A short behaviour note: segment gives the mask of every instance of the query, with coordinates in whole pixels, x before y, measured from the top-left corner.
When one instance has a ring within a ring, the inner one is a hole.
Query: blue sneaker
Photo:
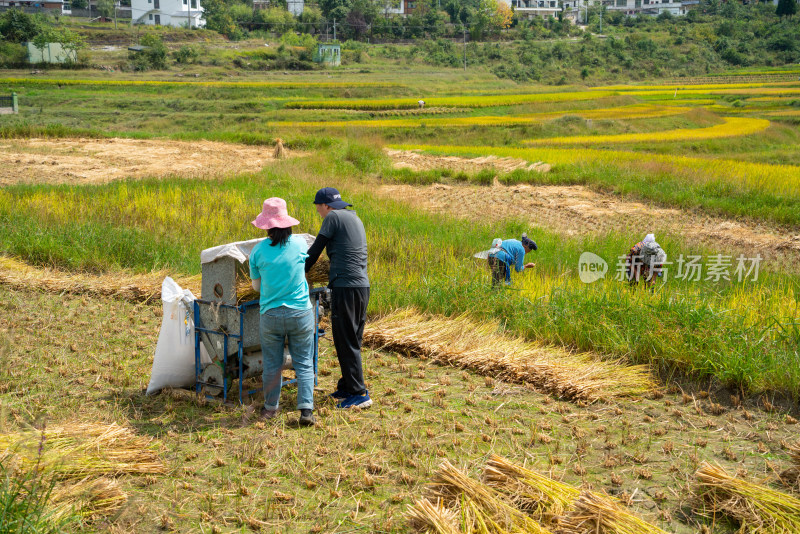
[[[350,395],[339,403],[337,404],[337,408],[344,409],[364,409],[369,407],[373,404],[367,390],[364,395]]]
[[[346,399],[349,395],[348,393],[338,390],[328,395],[331,398],[335,400],[340,401]]]

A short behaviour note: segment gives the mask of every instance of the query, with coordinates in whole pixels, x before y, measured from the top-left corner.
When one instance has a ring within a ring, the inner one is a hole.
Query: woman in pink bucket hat
[[[299,221],[288,215],[286,201],[280,198],[275,197],[264,200],[261,213],[251,224],[267,231],[268,238],[259,243],[253,248],[249,260],[253,288],[260,292],[260,336],[263,359],[263,383],[265,402],[261,414],[269,420],[278,414],[281,388],[281,373],[284,360],[284,340],[288,338],[289,349],[297,378],[297,407],[300,412],[300,425],[312,425],[316,422],[313,413],[313,389],[314,385],[313,352],[314,321],[304,269],[307,245],[303,238],[292,235],[292,226],[298,225]]]

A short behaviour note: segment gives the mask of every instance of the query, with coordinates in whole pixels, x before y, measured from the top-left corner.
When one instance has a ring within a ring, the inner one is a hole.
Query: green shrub
[[[133,69],[137,71],[158,70],[162,70],[167,68],[167,55],[168,51],[160,36],[152,33],[147,33],[140,39],[140,43],[145,49],[140,52],[131,52],[129,56],[133,65]]]
[[[198,62],[200,55],[200,51],[198,47],[193,45],[182,45],[180,49],[174,52],[173,56],[176,62],[180,64],[192,64]]]
[[[5,41],[0,41],[0,67],[5,68],[19,68],[25,66],[27,62],[27,52],[24,46],[16,43]]]

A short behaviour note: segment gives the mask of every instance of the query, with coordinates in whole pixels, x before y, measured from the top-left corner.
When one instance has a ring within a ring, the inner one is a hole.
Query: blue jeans
[[[263,384],[266,410],[274,410],[278,408],[281,389],[281,374],[284,358],[284,341],[288,336],[288,345],[297,379],[297,409],[313,409],[314,367],[313,359],[314,325],[313,309],[298,310],[283,306],[268,310],[260,316],[260,336],[263,360]]]

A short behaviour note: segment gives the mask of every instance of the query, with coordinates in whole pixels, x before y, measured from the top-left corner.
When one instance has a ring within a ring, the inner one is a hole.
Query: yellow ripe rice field
[[[494,95],[465,96],[451,97],[427,97],[421,94],[419,98],[369,99],[349,99],[299,100],[287,103],[285,107],[291,109],[345,109],[368,110],[403,109],[416,108],[420,99],[424,100],[426,106],[439,107],[455,107],[474,108],[504,106],[541,102],[562,102],[586,100],[591,100],[619,94],[612,91],[575,91],[577,92]]]
[[[623,85],[601,86],[590,89],[600,91],[669,91],[697,90],[740,89],[770,87],[798,87],[798,82],[792,81],[790,82],[763,82],[719,84],[688,84],[684,85],[680,84],[666,85]]]
[[[798,99],[795,97],[771,97],[760,97],[748,98],[746,102],[767,102],[779,104],[789,104]]]
[[[523,141],[526,145],[558,145],[587,144],[615,144],[645,142],[689,141],[751,135],[762,131],[769,127],[771,121],[764,119],[736,117],[723,117],[724,123],[706,128],[690,129],[678,129],[666,131],[611,135],[583,136],[574,136],[536,139]]]
[[[717,95],[721,96],[730,95],[749,96],[747,95],[782,96],[800,95],[800,88],[794,87],[779,88],[769,87],[762,88],[721,89],[711,90],[705,90],[689,89],[691,90],[678,89],[654,91],[620,91],[619,94],[624,95],[649,99],[654,97],[675,98],[680,97],[684,98],[690,96],[704,97]]]
[[[800,108],[795,110],[791,110],[771,111],[764,113],[771,117],[796,117],[800,116]]]

